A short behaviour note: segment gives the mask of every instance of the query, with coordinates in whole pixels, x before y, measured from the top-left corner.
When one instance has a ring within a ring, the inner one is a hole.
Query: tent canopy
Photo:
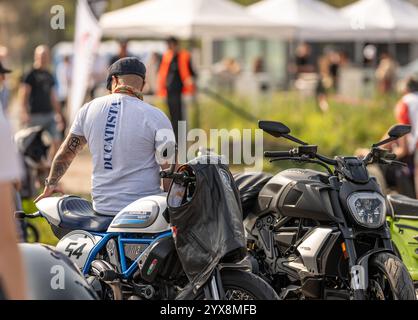
[[[368,38],[379,38],[386,41],[391,40],[414,40],[418,39],[418,8],[409,2],[402,0],[361,0],[341,9],[342,15],[349,19],[352,27],[362,32],[369,34]],[[379,31],[373,33],[369,31],[374,29]]]
[[[287,28],[292,30],[291,37],[306,40],[341,40],[348,37],[354,37],[355,35],[352,31],[349,21],[343,17],[338,10],[325,3],[315,0],[264,0],[248,7],[248,12],[253,15],[282,27]]]
[[[134,5],[104,14],[100,21],[104,34],[109,36],[144,37],[150,37],[157,38],[172,35],[185,39],[208,36],[215,38],[223,38],[231,36],[263,36],[285,32],[284,28],[278,29],[275,25],[252,16],[241,6],[228,0],[148,0]]]

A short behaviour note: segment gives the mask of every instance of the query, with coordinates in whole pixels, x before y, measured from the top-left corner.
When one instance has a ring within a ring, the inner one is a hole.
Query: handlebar
[[[333,166],[337,165],[337,161],[334,159],[318,154],[316,154],[316,158],[321,161],[330,165],[334,165]]]
[[[265,157],[270,158],[274,158],[287,157],[292,156],[292,151],[265,151],[264,154]]]
[[[264,152],[264,156],[268,158],[287,158],[291,157],[297,158],[305,156],[306,157],[310,159],[312,159],[316,158],[316,159],[325,163],[329,165],[333,165],[333,166],[337,165],[337,161],[334,159],[329,158],[320,154],[316,153],[316,146],[303,146],[287,151],[266,151]]]
[[[180,172],[172,172],[171,170],[167,170],[167,171],[164,170],[160,172],[160,177],[164,179],[171,179],[177,182],[183,183],[192,182],[196,180],[195,177],[191,177],[186,171]]]

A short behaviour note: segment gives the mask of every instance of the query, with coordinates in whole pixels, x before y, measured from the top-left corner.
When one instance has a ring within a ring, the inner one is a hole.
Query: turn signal
[[[343,253],[345,259],[348,259],[348,252],[347,254],[346,245],[344,241],[343,243],[342,241],[341,246]]]

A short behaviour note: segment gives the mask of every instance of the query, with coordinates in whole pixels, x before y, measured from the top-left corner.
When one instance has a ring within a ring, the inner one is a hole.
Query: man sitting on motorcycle
[[[107,87],[111,94],[93,100],[82,107],[77,114],[69,133],[54,159],[49,176],[45,182],[45,188],[43,192],[35,201],[48,197],[59,190],[58,183],[76,156],[87,143],[92,156],[93,164],[92,191],[93,207],[96,212],[106,215],[115,215],[128,204],[142,197],[157,194],[161,192],[159,172],[160,166],[165,167],[174,150],[175,140],[174,135],[170,121],[162,111],[144,102],[142,93],[145,83],[146,67],[136,58],[128,57],[116,61],[109,69]]]

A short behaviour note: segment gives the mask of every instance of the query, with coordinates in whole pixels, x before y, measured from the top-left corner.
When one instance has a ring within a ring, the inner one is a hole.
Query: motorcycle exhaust
[[[121,287],[120,280],[117,273],[112,265],[105,261],[101,260],[94,260],[91,267],[94,274],[98,279],[105,283],[110,287],[112,291],[114,296],[114,300],[122,300],[123,298]]]

